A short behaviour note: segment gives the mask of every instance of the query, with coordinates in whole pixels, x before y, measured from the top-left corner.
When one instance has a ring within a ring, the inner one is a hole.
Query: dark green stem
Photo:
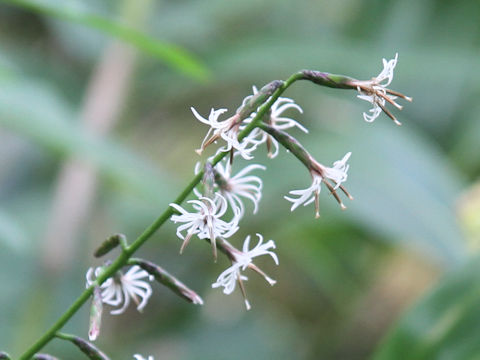
[[[99,286],[124,266],[127,264],[128,260],[174,213],[174,209],[169,206],[130,246],[126,247],[116,260],[106,267],[96,280],[84,291],[58,320],[52,325],[50,329],[19,357],[19,360],[30,360],[36,352],[40,350],[54,338],[56,334],[92,295],[95,286]],[[284,91],[297,80],[304,79],[304,75],[301,71],[291,76],[276,89],[268,101],[261,106],[256,115],[243,131],[239,132],[238,139],[240,141],[246,137],[254,128],[258,126],[263,117],[273,104]],[[173,202],[177,204],[181,204],[202,179],[204,171],[200,171]],[[229,153],[219,153],[212,161],[213,166],[223,159]]]

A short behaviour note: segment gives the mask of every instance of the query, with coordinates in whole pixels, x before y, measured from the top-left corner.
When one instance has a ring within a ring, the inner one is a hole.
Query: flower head
[[[257,169],[266,170],[265,166],[254,164],[247,166],[233,176],[231,174],[231,166],[228,159],[224,164],[220,162],[215,167],[215,179],[220,193],[228,202],[233,209],[238,208],[238,212],[240,217],[244,215],[244,206],[242,198],[250,199],[254,205],[254,215],[258,209],[258,205],[262,195],[261,191],[263,184],[261,179],[257,176],[249,175],[250,172]]]
[[[152,293],[151,285],[142,279],[146,278],[151,281],[153,280],[152,276],[138,266],[132,266],[125,274],[118,272],[116,276],[109,278],[100,286],[101,290],[101,297],[103,302],[112,306],[121,308],[111,311],[111,314],[117,315],[123,313],[133,299],[137,306],[137,310],[141,312],[146,305]],[[92,267],[87,271],[86,278],[87,281],[86,286],[90,286],[94,282],[93,275],[97,278],[104,269],[98,266],[94,271]]]
[[[397,125],[402,125],[389,110],[385,106],[387,102],[401,110],[403,107],[394,101],[399,97],[412,102],[412,98],[387,88],[393,80],[393,71],[397,63],[398,57],[398,52],[393,59],[389,60],[383,59],[383,69],[378,76],[366,81],[357,81],[359,80],[350,81],[350,85],[356,87],[359,93],[358,98],[370,102],[373,106],[373,108],[369,110],[369,113],[363,112],[364,121],[373,122],[383,110]]]
[[[237,114],[223,121],[218,121],[219,116],[226,112],[228,109],[221,109],[217,110],[211,109],[208,119],[203,118],[193,107],[191,109],[195,117],[201,122],[210,126],[210,127],[201,145],[201,148],[195,151],[200,155],[207,146],[221,138],[227,142],[226,146],[220,148],[219,152],[227,152],[233,149],[237,151],[244,159],[249,160],[254,157],[250,153],[256,149],[256,145],[245,141],[239,142],[237,138],[241,119],[239,115]],[[209,135],[213,132],[212,136]]]
[[[238,282],[243,294],[247,309],[248,311],[251,307],[246,296],[245,290],[242,282],[249,279],[240,273],[248,268],[250,268],[263,276],[268,283],[272,286],[277,282],[272,279],[253,263],[253,258],[264,255],[270,255],[278,266],[279,263],[277,255],[268,249],[275,249],[275,244],[273,240],[270,240],[263,244],[263,235],[257,234],[259,240],[257,244],[253,249],[249,250],[250,238],[248,235],[244,242],[242,252],[236,249],[228,243],[226,241],[225,243],[232,261],[232,266],[228,268],[219,275],[216,282],[212,284],[212,288],[223,287],[224,294],[231,294],[234,290],[237,282]]]
[[[341,184],[347,180],[347,173],[350,166],[346,164],[351,154],[349,151],[341,160],[334,162],[333,167],[327,167],[319,163],[312,159],[314,166],[311,170],[312,182],[311,186],[305,189],[299,190],[293,190],[288,193],[299,197],[295,198],[285,196],[284,198],[292,203],[291,212],[299,206],[303,204],[305,206],[315,201],[315,214],[318,219],[319,215],[319,196],[321,189],[321,184],[324,183],[339,203],[343,210],[345,206],[338,196],[336,191],[339,187],[348,197],[352,199],[351,195],[346,190]],[[333,185],[329,182],[333,182]]]
[[[196,234],[201,239],[210,239],[215,259],[216,259],[216,238],[219,237],[227,238],[234,234],[238,229],[238,225],[239,217],[237,212],[231,221],[227,222],[220,218],[226,213],[227,207],[227,202],[223,196],[217,193],[215,199],[215,201],[206,197],[202,197],[198,200],[192,200],[188,201],[194,208],[195,212],[188,212],[178,204],[172,203],[169,205],[180,213],[180,215],[172,215],[171,220],[176,223],[180,222],[185,224],[178,226],[176,233],[179,238],[184,240],[180,250],[181,254],[192,236]],[[188,231],[184,237],[182,231]]]
[[[281,115],[286,111],[286,110],[292,108],[303,114],[302,108],[298,105],[292,99],[284,97],[279,97],[274,103],[266,116],[267,117],[266,122],[271,126],[279,130],[285,130],[296,127],[307,134],[309,132],[305,127],[295,120]],[[267,145],[268,155],[271,158],[275,158],[278,154],[279,148],[278,143],[275,139],[258,128],[255,128],[244,140],[257,146],[264,143]],[[245,124],[248,124],[256,116],[256,112],[254,112],[245,120]],[[254,95],[258,92],[257,88],[254,85],[253,90]],[[244,99],[243,103],[246,103],[253,94]]]

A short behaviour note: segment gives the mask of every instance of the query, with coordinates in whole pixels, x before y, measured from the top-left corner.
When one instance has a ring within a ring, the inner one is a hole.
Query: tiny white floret
[[[146,305],[152,293],[152,289],[149,283],[141,279],[147,278],[150,282],[154,278],[146,271],[135,265],[130,268],[125,274],[119,272],[113,277],[109,278],[100,286],[102,301],[107,304],[119,308],[110,312],[114,315],[123,313],[127,308],[132,299],[137,306],[137,310],[141,312]],[[93,275],[97,278],[104,269],[98,266],[94,271],[91,267],[87,272],[86,277],[87,280],[86,285],[88,287],[95,281]]]
[[[382,111],[386,113],[397,125],[402,125],[386,107],[386,101],[400,110],[403,108],[395,100],[399,97],[412,102],[412,98],[387,88],[392,82],[394,73],[394,69],[397,64],[398,58],[398,53],[396,53],[395,57],[390,60],[382,59],[383,65],[382,71],[375,77],[367,81],[354,81],[349,84],[355,86],[360,94],[357,97],[372,104],[374,106],[367,112],[363,113],[364,120],[368,122],[372,122],[379,116]]]
[[[212,288],[223,287],[223,293],[228,295],[234,291],[237,281],[240,285],[245,299],[247,310],[251,308],[244,291],[242,282],[249,279],[240,272],[250,268],[263,276],[266,281],[272,286],[277,282],[272,279],[253,263],[253,258],[268,254],[274,261],[277,266],[279,262],[277,255],[269,249],[275,249],[275,244],[273,240],[270,240],[263,244],[263,235],[257,234],[259,240],[257,244],[253,249],[249,250],[250,240],[250,236],[247,236],[243,245],[242,252],[230,246],[232,258],[232,265],[219,275],[215,283],[212,284]]]
[[[266,170],[265,166],[257,164],[252,164],[247,166],[232,176],[231,173],[231,166],[228,159],[224,162],[220,162],[215,166],[215,170],[219,176],[218,177],[217,185],[220,193],[228,202],[233,209],[237,208],[240,218],[244,213],[244,206],[242,198],[245,198],[251,200],[254,206],[253,214],[256,214],[258,210],[258,206],[262,196],[263,181],[258,177],[249,174],[255,170]]]
[[[347,174],[349,167],[347,162],[351,155],[349,151],[341,160],[334,162],[333,167],[327,167],[317,163],[316,164],[318,171],[311,171],[312,183],[308,188],[299,190],[293,190],[288,193],[296,197],[283,196],[285,199],[292,202],[291,211],[293,211],[299,206],[303,204],[305,206],[310,204],[315,201],[316,217],[319,217],[319,209],[318,200],[321,189],[322,181],[335,196],[335,190],[342,186],[340,185],[347,180]],[[332,180],[335,186],[329,185],[328,180]],[[340,207],[346,208],[340,200]],[[343,186],[341,190],[345,191]]]

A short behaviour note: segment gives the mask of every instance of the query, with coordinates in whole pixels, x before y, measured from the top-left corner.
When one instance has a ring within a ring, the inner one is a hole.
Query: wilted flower
[[[233,218],[229,223],[220,218],[226,213],[227,207],[227,201],[217,192],[215,201],[206,197],[201,197],[200,200],[191,200],[187,202],[193,205],[195,212],[188,212],[178,204],[172,203],[169,205],[180,213],[180,215],[172,215],[171,220],[176,223],[181,222],[185,224],[178,226],[176,233],[179,238],[184,240],[180,252],[182,253],[192,236],[195,234],[201,239],[209,238],[211,242],[215,260],[216,258],[216,237],[222,237],[227,238],[234,234],[238,229],[239,216],[238,211],[234,214]],[[187,229],[186,237],[181,233]]]
[[[95,286],[92,297],[93,297],[92,302],[90,314],[89,329],[88,335],[90,341],[95,341],[100,333],[101,324],[103,309],[103,303],[101,289],[99,286]]]
[[[349,166],[346,163],[351,155],[349,151],[341,160],[334,162],[333,167],[327,167],[315,161],[314,162],[314,167],[311,171],[312,181],[312,185],[306,189],[300,190],[295,190],[288,192],[292,195],[298,196],[298,198],[293,198],[286,196],[284,198],[293,203],[291,210],[292,211],[302,204],[305,206],[315,201],[315,214],[318,219],[319,215],[319,197],[322,182],[326,185],[337,200],[342,208],[345,209],[345,206],[336,193],[336,189],[341,188],[350,199],[351,197],[341,184],[347,180],[347,174]],[[329,184],[330,179],[335,185]]]
[[[372,80],[362,81],[355,80],[350,82],[350,85],[355,86],[359,92],[358,98],[370,102],[374,107],[368,111],[372,114],[364,113],[363,114],[364,119],[368,122],[373,122],[383,110],[396,124],[401,125],[401,124],[389,110],[385,106],[385,101],[393,105],[401,111],[402,107],[394,101],[399,97],[412,102],[412,98],[387,88],[393,80],[393,71],[397,63],[398,55],[398,52],[393,59],[389,60],[383,59],[383,69],[377,77],[372,78]]]
[[[277,255],[268,249],[275,249],[275,244],[273,240],[270,240],[264,244],[262,235],[257,234],[259,240],[257,244],[253,249],[249,250],[250,236],[247,236],[243,245],[242,251],[239,251],[229,244],[228,248],[232,262],[232,266],[228,268],[219,275],[216,282],[212,284],[212,288],[223,287],[224,294],[230,294],[234,291],[237,281],[238,281],[244,296],[245,304],[248,311],[251,307],[246,296],[242,280],[248,280],[247,276],[241,275],[241,271],[245,271],[247,267],[250,268],[263,276],[268,283],[273,286],[276,282],[267,275],[253,263],[253,258],[264,255],[270,255],[276,264],[278,265],[279,263]]]
[[[146,305],[152,293],[152,290],[150,284],[140,279],[146,278],[152,281],[153,277],[143,270],[138,266],[133,266],[124,274],[119,271],[114,277],[109,278],[100,286],[101,290],[101,297],[103,302],[112,306],[117,307],[123,303],[123,304],[119,309],[111,311],[111,314],[117,315],[123,313],[130,303],[131,298],[137,306],[137,310],[141,312]],[[93,268],[89,268],[86,275],[87,283],[87,287],[91,286],[94,281],[93,276],[98,277],[103,270],[103,267],[97,267],[94,272]]]
[[[227,152],[233,149],[237,151],[244,159],[248,160],[253,158],[251,152],[255,150],[256,146],[257,145],[244,141],[240,143],[237,138],[241,120],[239,115],[237,114],[223,121],[218,121],[219,116],[228,110],[226,109],[221,109],[217,110],[211,109],[208,119],[203,118],[193,107],[191,109],[195,117],[201,122],[210,126],[210,127],[201,145],[201,148],[195,151],[200,155],[206,147],[220,138],[224,139],[227,143],[227,145],[219,149],[220,152]],[[212,136],[209,135],[213,132]]]

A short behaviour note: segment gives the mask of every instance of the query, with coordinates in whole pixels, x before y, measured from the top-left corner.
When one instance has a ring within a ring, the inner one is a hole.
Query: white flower
[[[375,77],[368,81],[355,81],[351,82],[351,85],[355,86],[360,94],[356,97],[369,102],[373,105],[373,108],[369,110],[369,113],[363,112],[364,121],[373,122],[383,110],[396,124],[401,125],[401,124],[385,106],[387,102],[401,110],[402,106],[396,103],[395,98],[400,97],[408,101],[412,101],[411,98],[402,94],[387,88],[393,80],[393,72],[398,60],[398,52],[393,59],[389,60],[383,59],[383,69],[377,77]]]
[[[103,302],[112,306],[117,307],[124,303],[119,309],[111,311],[111,314],[117,315],[123,313],[130,303],[131,298],[137,305],[137,310],[141,312],[146,305],[152,293],[151,285],[142,279],[147,278],[151,281],[153,277],[136,265],[130,268],[125,274],[118,272],[116,276],[109,278],[100,286],[101,290],[101,296]],[[87,272],[86,277],[87,281],[86,286],[88,287],[94,282],[93,275],[97,278],[104,269],[101,267],[97,267],[94,272],[92,267]]]
[[[257,234],[259,240],[257,244],[253,249],[249,250],[250,236],[247,237],[244,242],[242,252],[236,249],[225,241],[225,243],[228,247],[232,262],[232,266],[228,268],[219,275],[216,282],[212,284],[212,288],[223,287],[224,294],[231,294],[234,290],[237,282],[238,282],[242,291],[247,309],[248,311],[251,307],[246,296],[242,280],[248,280],[247,276],[241,275],[241,271],[245,271],[247,267],[255,271],[264,277],[267,282],[272,286],[277,282],[268,276],[253,263],[253,258],[264,255],[270,255],[276,264],[277,266],[279,263],[277,255],[268,249],[275,249],[275,244],[273,240],[270,240],[264,244],[262,235]]]
[[[318,219],[319,215],[319,200],[318,202],[322,182],[326,185],[337,200],[342,208],[342,210],[346,208],[337,195],[335,190],[339,188],[350,198],[352,198],[346,191],[341,184],[347,180],[347,174],[349,167],[346,163],[351,155],[349,151],[341,160],[334,162],[333,167],[326,167],[315,161],[316,168],[311,171],[312,179],[312,185],[306,189],[300,190],[293,190],[288,193],[299,197],[293,198],[286,196],[283,197],[292,203],[291,212],[299,206],[303,204],[305,206],[315,201],[315,214]],[[334,185],[331,185],[328,180],[333,181]]]
[[[134,357],[137,360],[154,360],[154,357],[152,356],[148,356],[148,358],[144,358],[143,356],[139,354],[135,354]]]
[[[233,176],[231,176],[231,166],[229,161],[227,158],[225,165],[219,162],[215,167],[215,171],[217,172],[216,183],[219,187],[219,191],[227,200],[232,208],[233,209],[238,208],[240,218],[244,213],[244,205],[241,198],[248,198],[254,203],[254,215],[258,209],[258,205],[262,195],[261,191],[263,184],[261,179],[257,176],[247,175],[252,171],[257,169],[266,170],[265,166],[257,164],[248,165],[243,169]]]
[[[284,97],[279,97],[271,107],[267,123],[271,126],[279,130],[286,130],[295,127],[299,128],[303,132],[308,133],[308,130],[298,122],[290,118],[284,117],[281,115],[288,109],[293,108],[303,114],[303,111],[301,107],[293,102],[294,100]],[[266,142],[269,156],[272,159],[278,155],[279,147],[278,143],[274,138],[267,134],[259,128],[255,128],[244,140],[257,146]],[[250,123],[256,115],[255,111],[244,122],[246,124]],[[253,95],[251,95],[242,100],[244,105]],[[254,85],[253,90],[254,96],[258,91]],[[245,126],[241,126],[242,130]],[[272,145],[274,149],[271,149]]]
[[[201,145],[201,148],[196,150],[198,154],[201,154],[206,147],[220,138],[221,138],[227,142],[226,146],[222,147],[217,151],[222,152],[227,152],[233,149],[237,151],[244,159],[249,160],[254,157],[250,153],[256,149],[256,145],[248,142],[239,142],[237,138],[241,119],[240,119],[238,114],[235,115],[223,121],[218,121],[218,117],[228,110],[226,109],[221,109],[217,110],[211,109],[208,119],[203,118],[192,106],[191,109],[195,117],[201,122],[210,126],[210,127]],[[212,132],[214,133],[209,139],[209,137]]]
[[[172,215],[171,220],[176,223],[180,222],[185,224],[178,226],[176,233],[179,238],[184,240],[180,252],[182,253],[191,238],[195,233],[201,239],[205,239],[209,238],[211,242],[215,260],[216,258],[216,238],[219,237],[227,238],[234,234],[238,229],[238,224],[239,218],[238,213],[235,213],[233,218],[229,223],[221,219],[227,209],[227,201],[217,192],[215,201],[203,196],[198,200],[191,200],[187,202],[193,205],[195,212],[188,212],[178,204],[172,203],[169,205],[180,213],[180,215]],[[184,237],[182,231],[188,231]]]
[[[290,108],[294,108],[302,114],[303,114],[303,110],[299,105],[294,103],[294,100],[284,97],[279,97],[271,107],[270,121],[272,126],[280,130],[284,130],[296,127],[305,133],[309,133],[307,129],[297,121],[290,118],[284,117],[281,116],[283,112]]]

